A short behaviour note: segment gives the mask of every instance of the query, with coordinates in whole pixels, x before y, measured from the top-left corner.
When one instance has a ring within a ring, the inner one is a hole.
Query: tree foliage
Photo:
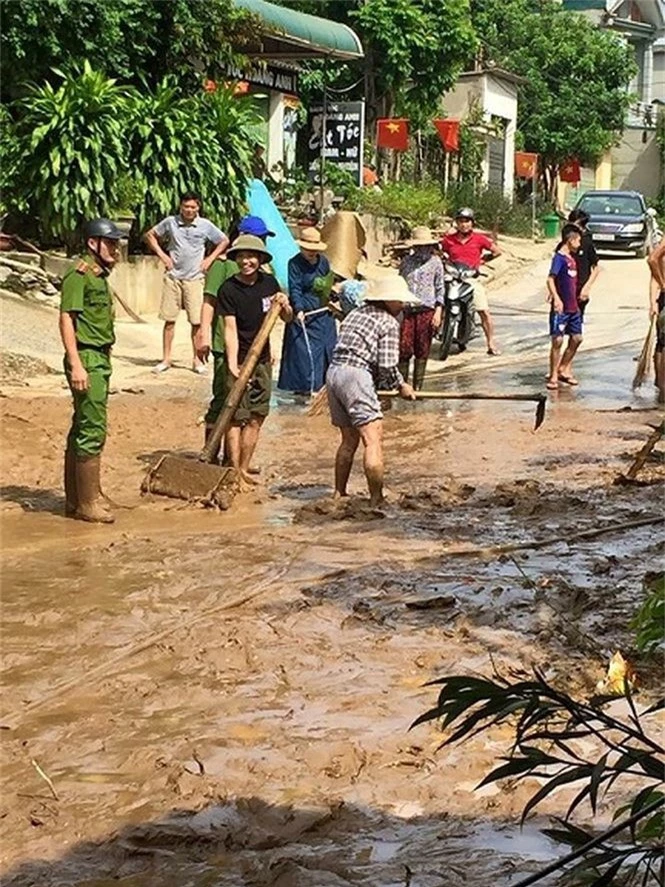
[[[129,91],[91,68],[87,62],[76,76],[64,77],[60,86],[54,89],[50,83],[32,87],[22,103],[17,135],[22,148],[22,162],[16,171],[14,184],[31,213],[38,217],[43,231],[57,240],[68,242],[83,218],[105,215],[113,199],[113,183],[126,161],[125,135],[126,109]]]
[[[627,86],[636,69],[631,50],[616,34],[597,28],[582,15],[565,11],[553,0],[472,0],[471,6],[474,25],[481,38],[483,57],[524,77],[526,82],[520,87],[518,124],[525,150],[539,153],[552,172],[567,158],[574,156],[589,164],[594,164],[613,143],[624,125],[625,114],[630,102]]]
[[[419,125],[437,108],[443,94],[452,87],[466,60],[475,47],[475,36],[470,18],[468,0],[367,0],[350,14],[358,26],[362,37],[367,41],[374,53],[377,64],[376,74],[379,87],[394,96],[394,108],[399,113],[406,113]]]
[[[2,4],[2,25],[0,35],[0,68],[3,100],[18,97],[26,81],[53,81],[52,68],[64,68],[88,60],[95,69],[138,86],[142,78],[154,87],[169,72],[192,84],[204,75],[217,79],[226,64],[238,61],[238,53],[260,33],[260,20],[225,0],[164,0],[103,0],[13,0]]]
[[[420,126],[436,112],[443,94],[453,86],[467,59],[475,50],[476,40],[469,12],[469,0],[331,0],[320,2],[301,0],[295,4],[298,9],[346,23],[358,33],[365,51],[365,58],[362,62],[335,67],[326,83],[334,87],[345,86],[360,77],[359,95],[366,91],[369,117],[395,113],[407,115],[415,125]],[[320,62],[310,66],[316,75],[308,79],[310,86],[321,87],[323,80]],[[285,0],[276,1],[292,9],[294,4]]]

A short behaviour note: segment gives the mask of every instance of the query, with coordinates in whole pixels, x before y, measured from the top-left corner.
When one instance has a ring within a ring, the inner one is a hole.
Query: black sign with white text
[[[351,102],[326,103],[326,128],[325,161],[349,172],[360,187],[362,183],[364,120],[364,101]],[[308,170],[312,179],[318,175],[320,166],[321,146],[323,123],[323,109],[321,105],[310,108],[308,116],[308,129],[309,135],[307,147]]]

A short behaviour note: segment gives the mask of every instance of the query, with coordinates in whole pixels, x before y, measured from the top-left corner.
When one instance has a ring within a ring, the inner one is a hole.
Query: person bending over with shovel
[[[238,264],[238,273],[227,279],[220,288],[215,309],[223,320],[226,369],[224,381],[226,400],[240,372],[240,368],[274,300],[282,307],[281,319],[286,322],[292,320],[292,313],[287,296],[280,292],[278,281],[271,275],[261,270],[261,265],[271,264],[272,258],[260,238],[252,235],[240,235],[227,252],[227,257]],[[233,423],[226,436],[225,446],[232,467],[236,469],[245,483],[256,483],[249,470],[262,425],[269,411],[272,382],[272,362],[269,342],[260,354],[258,362],[234,416]],[[201,360],[207,361],[210,349],[209,333],[206,329],[203,334],[199,332],[197,352]]]
[[[342,323],[338,339],[326,377],[326,387],[332,422],[340,430],[341,438],[335,461],[335,497],[347,497],[347,486],[356,451],[361,440],[364,448],[364,469],[370,495],[370,506],[375,507],[383,502],[383,416],[377,392],[378,388],[397,389],[403,398],[415,401],[416,395],[412,387],[406,383],[398,369],[400,324],[398,318],[405,305],[417,305],[421,301],[410,292],[404,279],[396,275],[375,279],[368,288],[363,306],[352,311]]]

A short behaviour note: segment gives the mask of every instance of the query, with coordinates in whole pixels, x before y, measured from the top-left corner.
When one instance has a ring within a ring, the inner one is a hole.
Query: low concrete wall
[[[119,263],[112,272],[109,279],[111,284],[132,310],[141,315],[150,314],[157,314],[159,310],[164,272],[164,267],[156,256],[134,255]],[[125,313],[120,305],[116,303],[117,317],[124,317]]]
[[[399,219],[395,218],[379,217],[368,214],[359,214],[367,235],[366,249],[368,261],[376,263],[384,254],[384,246],[392,244],[408,237],[409,231]]]

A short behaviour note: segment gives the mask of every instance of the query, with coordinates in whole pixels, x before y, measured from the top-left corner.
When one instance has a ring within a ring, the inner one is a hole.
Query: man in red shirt
[[[478,269],[485,260],[485,253],[491,253],[490,259],[501,255],[501,249],[487,235],[474,231],[474,214],[472,209],[466,207],[458,210],[455,219],[456,231],[443,237],[441,244],[442,250],[450,261]],[[500,352],[496,346],[494,338],[494,323],[489,311],[489,305],[485,289],[478,281],[474,279],[474,303],[480,319],[487,342],[487,354],[499,356]]]

